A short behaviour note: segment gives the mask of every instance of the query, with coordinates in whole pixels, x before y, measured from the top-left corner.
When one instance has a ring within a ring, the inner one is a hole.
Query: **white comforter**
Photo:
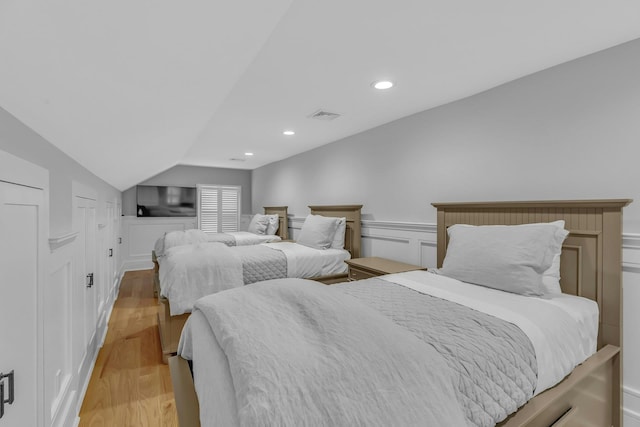
[[[312,248],[292,242],[281,242],[272,244],[266,243],[263,245],[280,251],[284,253],[287,259],[287,274],[289,278],[308,278],[332,275],[344,273],[348,270],[348,266],[344,261],[350,259],[350,252],[340,249],[331,249],[321,250]]]
[[[159,263],[159,275],[161,291],[161,295],[169,299],[171,316],[191,311],[194,301],[204,295],[244,285],[243,277],[242,260],[228,247],[222,243],[200,243],[193,245],[175,246],[166,251],[164,257]]]
[[[161,295],[170,301],[170,315],[177,315],[190,312],[197,299],[220,291],[244,285],[243,268],[243,259],[235,252],[235,248],[219,243],[199,243],[187,245],[175,246],[165,251],[165,255],[159,261],[159,276]],[[287,264],[287,277],[296,278],[312,278],[345,273],[348,267],[344,261],[350,258],[350,254],[347,250],[333,249],[321,250],[310,248],[293,242],[281,242],[272,244],[261,244],[275,250],[281,251],[285,255]]]
[[[454,385],[457,378],[437,351],[408,331],[397,327],[394,322],[352,297],[336,292],[319,283],[294,279],[266,281],[199,299],[189,322],[201,312],[207,320],[217,342],[226,356],[235,397],[231,399],[224,395],[210,400],[200,394],[202,426],[393,426],[465,426],[466,422],[455,396]],[[193,339],[187,326],[181,340],[179,353],[188,356]],[[234,409],[232,414],[209,413],[208,404],[217,405],[221,399]]]
[[[419,292],[454,302],[491,315],[516,325],[526,334],[534,346],[538,368],[538,377],[535,395],[558,383],[580,363],[596,352],[598,327],[598,307],[596,302],[585,298],[562,294],[539,297],[524,296],[471,284],[436,274],[414,271],[383,276],[379,278],[408,287]]]

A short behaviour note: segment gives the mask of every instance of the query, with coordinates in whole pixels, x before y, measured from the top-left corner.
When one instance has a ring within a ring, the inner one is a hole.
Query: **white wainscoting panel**
[[[70,233],[66,235],[49,239],[51,253],[50,260],[49,277],[45,291],[44,318],[46,319],[45,326],[45,393],[46,411],[45,416],[49,417],[47,425],[67,425],[69,418],[74,413],[69,413],[69,409],[73,407],[70,400],[74,397],[72,383],[74,372],[72,365],[72,324],[71,295],[73,283],[74,255],[73,243],[77,233]]]
[[[640,324],[640,234],[623,234],[623,370],[623,408],[624,426],[629,427],[640,427],[640,334],[637,329]]]
[[[395,260],[425,267],[436,267],[437,250],[436,228],[433,224],[362,220],[362,256],[376,256]]]
[[[126,216],[122,218],[122,243],[121,247],[122,271],[146,269],[152,268],[151,252],[157,239],[162,236],[165,232],[177,230],[184,230],[196,228],[196,217],[176,218],[140,218],[132,216]]]

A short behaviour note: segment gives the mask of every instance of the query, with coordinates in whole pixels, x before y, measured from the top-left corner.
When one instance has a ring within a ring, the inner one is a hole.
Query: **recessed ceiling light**
[[[282,132],[284,133],[282,134],[289,136],[294,135],[295,133],[294,131],[290,130],[286,130]]]
[[[394,86],[394,83],[393,82],[384,80],[385,81],[377,81],[372,83],[372,86],[377,89],[380,90],[384,90],[389,89]]]
[[[251,152],[245,152],[245,154],[244,152],[245,156],[252,156],[255,154]]]

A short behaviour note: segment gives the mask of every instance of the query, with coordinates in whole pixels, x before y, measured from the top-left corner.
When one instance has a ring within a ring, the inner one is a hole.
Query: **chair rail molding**
[[[79,233],[77,232],[69,232],[57,236],[53,236],[49,238],[50,251],[53,252],[61,248],[62,247],[72,243],[75,240]]]

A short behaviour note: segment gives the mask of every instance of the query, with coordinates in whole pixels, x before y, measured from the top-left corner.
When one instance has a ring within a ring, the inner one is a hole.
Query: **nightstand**
[[[378,257],[367,257],[363,258],[357,258],[344,261],[349,265],[349,274],[348,272],[349,281],[360,280],[387,274],[418,270],[426,270],[425,267],[418,266]]]

